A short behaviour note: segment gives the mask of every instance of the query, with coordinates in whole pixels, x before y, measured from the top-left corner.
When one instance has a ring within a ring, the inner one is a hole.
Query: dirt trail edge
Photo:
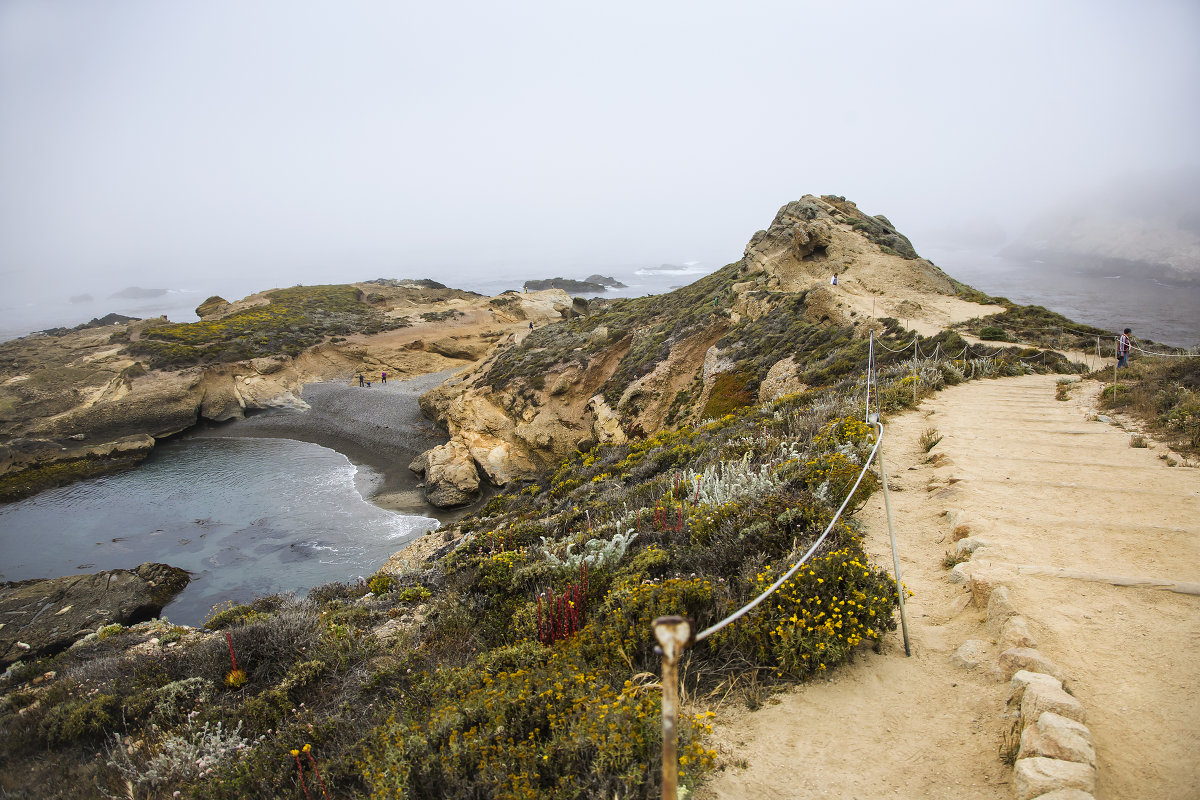
[[[761,711],[725,713],[716,730],[729,765],[696,793],[700,800],[747,798],[1010,798],[1013,771],[999,757],[1012,723],[1004,714],[1010,685],[999,665],[999,645],[966,584],[954,584],[942,561],[966,532],[978,548],[960,571],[983,570],[1001,578],[1040,651],[1065,672],[1064,686],[1084,705],[1096,752],[1097,799],[1200,798],[1200,595],[1200,470],[1168,466],[1155,450],[1131,447],[1129,433],[1095,418],[1091,405],[1095,389],[1076,384],[1068,401],[1055,401],[1056,375],[971,382],[942,391],[915,411],[889,421],[883,443],[903,579],[914,594],[907,604],[913,655],[905,659],[899,632],[887,638],[882,656],[866,650],[828,681],[806,685],[769,701]],[[867,550],[878,565],[892,565],[882,493],[859,515],[867,528]],[[944,437],[928,454],[917,441],[931,427]]]

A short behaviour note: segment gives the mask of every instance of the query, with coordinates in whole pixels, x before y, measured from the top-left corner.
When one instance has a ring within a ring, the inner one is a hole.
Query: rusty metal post
[[[678,768],[677,743],[678,697],[678,661],[691,639],[690,625],[686,619],[676,616],[666,616],[654,619],[653,628],[662,658],[662,800],[677,800]]]

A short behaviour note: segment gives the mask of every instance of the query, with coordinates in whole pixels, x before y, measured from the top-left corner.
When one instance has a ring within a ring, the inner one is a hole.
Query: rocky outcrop
[[[480,486],[479,476],[469,448],[460,441],[453,440],[445,444],[427,450],[410,463],[409,468],[425,479],[424,495],[429,503],[440,508],[452,508],[468,504],[478,497]]]
[[[116,472],[135,466],[148,456],[155,444],[154,438],[145,434],[136,434],[111,441],[89,444],[80,442],[84,435],[77,434],[67,439],[16,439],[0,444],[0,502],[10,502],[56,486],[65,485],[81,479]]]
[[[0,585],[0,668],[19,660],[53,655],[102,626],[116,623],[128,625],[157,617],[165,605],[187,585],[190,579],[186,571],[160,563],[145,563],[133,570],[112,570],[86,575],[14,582]]]
[[[221,316],[231,308],[231,304],[222,297],[214,295],[202,302],[194,311],[200,319],[205,320]]]

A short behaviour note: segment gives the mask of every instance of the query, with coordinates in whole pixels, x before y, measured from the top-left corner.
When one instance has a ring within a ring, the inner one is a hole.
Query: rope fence
[[[871,384],[877,385],[873,332],[870,341],[866,376],[867,392],[865,405],[867,423],[875,429],[875,442],[854,482],[824,531],[798,560],[770,586],[753,599],[728,616],[693,636],[689,621],[679,616],[660,617],[654,620],[653,629],[662,661],[662,800],[676,800],[678,783],[677,752],[678,688],[678,662],[688,647],[697,644],[730,625],[756,608],[788,581],[819,549],[842,516],[873,462],[878,461],[882,478],[893,557],[896,587],[906,656],[911,656],[904,602],[904,590],[901,578],[891,513],[886,474],[882,456],[883,426],[880,420],[878,390],[875,397],[876,412],[871,411]]]
[[[654,620],[653,629],[662,661],[662,699],[663,729],[662,752],[662,800],[676,800],[678,783],[677,755],[678,683],[678,663],[686,651],[749,614],[783,586],[814,556],[837,524],[873,463],[878,463],[884,496],[893,560],[896,587],[906,656],[911,654],[904,603],[904,593],[890,505],[890,495],[882,451],[883,436],[875,346],[878,342],[871,332],[865,379],[865,422],[875,429],[875,442],[854,482],[824,531],[794,564],[764,591],[728,616],[693,636],[689,621],[680,616],[665,616]],[[919,380],[916,367],[921,361],[938,362],[940,357],[958,362],[971,355],[972,378],[976,361],[997,358],[994,354],[974,355],[968,342],[956,357],[940,353],[940,343],[935,343],[933,354],[927,357],[920,351],[919,336],[896,350],[879,341],[878,346],[889,353],[901,353],[913,348],[914,401]],[[1200,357],[1200,352],[1178,353],[1156,353],[1130,343],[1129,348],[1151,356],[1174,357]],[[1028,359],[1017,357],[1020,363],[1046,362],[1046,348]],[[1096,336],[1096,360],[1101,361],[1101,336]],[[1114,350],[1118,349],[1120,336],[1114,338]],[[1079,335],[1091,337],[1095,334],[1078,331]],[[875,407],[872,411],[872,386],[874,391]],[[1072,330],[1056,327],[1043,330]]]

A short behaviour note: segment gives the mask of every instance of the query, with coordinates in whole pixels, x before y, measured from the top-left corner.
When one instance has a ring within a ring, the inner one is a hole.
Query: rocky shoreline
[[[191,578],[186,571],[160,563],[145,563],[132,570],[108,570],[92,574],[20,581],[0,584],[0,614],[4,621],[0,626],[0,669],[23,659],[48,657],[62,651],[78,640],[108,625],[130,625],[157,617],[165,605],[187,586]]]

